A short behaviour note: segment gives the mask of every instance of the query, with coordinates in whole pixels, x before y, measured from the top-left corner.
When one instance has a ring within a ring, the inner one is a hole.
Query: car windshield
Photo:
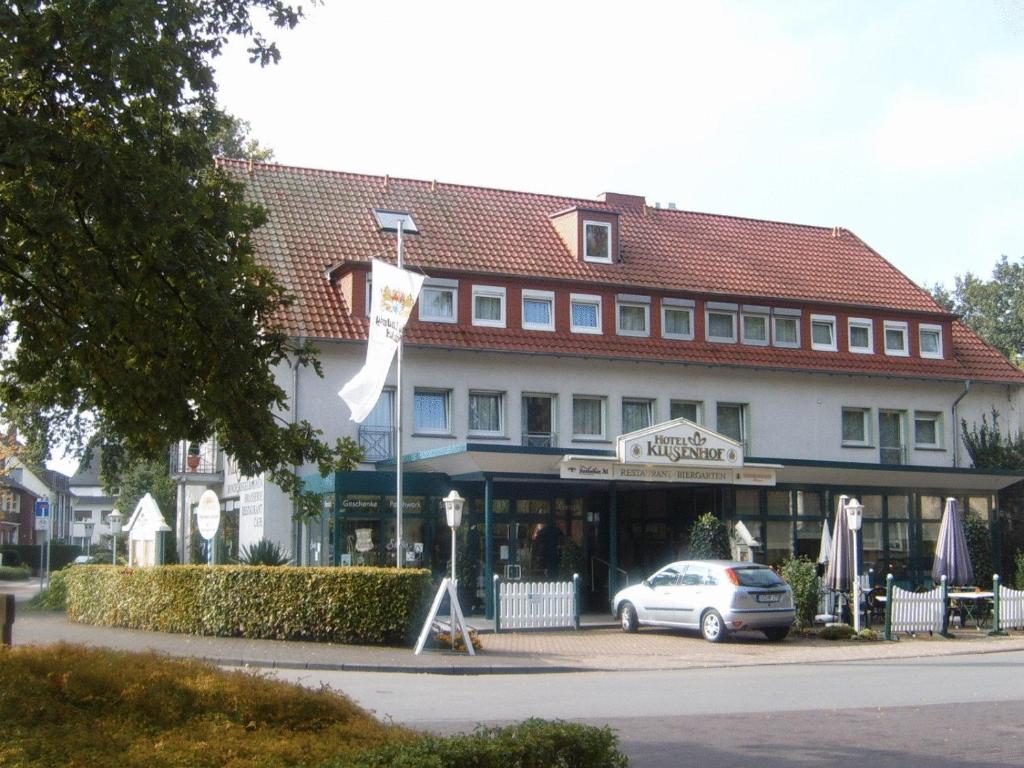
[[[761,567],[737,567],[732,569],[737,578],[739,585],[749,587],[776,587],[784,584],[784,581],[773,571],[769,568]]]

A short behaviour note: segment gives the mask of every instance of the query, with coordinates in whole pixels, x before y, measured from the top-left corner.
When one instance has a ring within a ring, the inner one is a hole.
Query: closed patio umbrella
[[[932,572],[932,578],[937,584],[945,574],[948,585],[964,586],[973,584],[974,576],[963,525],[963,521],[956,499],[947,498],[937,540]]]
[[[823,523],[818,557],[816,562],[823,565],[829,561],[829,555],[832,544],[832,538],[830,532],[829,523],[827,519],[823,521]]]
[[[852,559],[852,551],[853,543],[847,520],[846,505],[848,498],[845,494],[838,498],[835,520],[824,580],[825,586],[834,591],[848,591],[851,586],[851,579],[853,570]]]

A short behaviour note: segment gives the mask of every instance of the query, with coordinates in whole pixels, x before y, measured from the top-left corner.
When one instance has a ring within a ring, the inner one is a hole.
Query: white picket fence
[[[1001,629],[1019,629],[1024,628],[1024,591],[1011,589],[999,584],[999,624]]]
[[[495,579],[496,595],[495,630],[510,629],[568,627],[579,627],[578,594],[578,576],[574,576],[574,581],[556,582],[527,582],[515,581],[503,582]]]
[[[896,633],[941,632],[943,628],[943,618],[946,608],[942,587],[937,587],[927,592],[912,592],[893,585],[891,593],[891,632]]]

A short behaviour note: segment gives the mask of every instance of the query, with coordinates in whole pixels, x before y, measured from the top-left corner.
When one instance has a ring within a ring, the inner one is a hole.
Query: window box
[[[555,331],[554,313],[554,292],[548,291],[522,290],[522,329],[529,330]]]
[[[570,329],[572,333],[602,334],[601,318],[602,314],[602,298],[596,295],[571,294],[570,298],[571,306]]]
[[[892,356],[908,356],[909,352],[907,339],[908,331],[908,325],[906,322],[892,321],[885,321],[884,326],[884,334],[885,354]]]
[[[943,350],[943,341],[942,326],[938,325],[922,324],[919,327],[919,353],[922,358],[942,359],[944,357]]]
[[[835,316],[817,315],[811,314],[811,346],[813,350],[822,351],[837,351],[836,334],[836,320]]]
[[[848,323],[848,348],[851,353],[868,354],[873,353],[873,324],[870,319],[858,318],[849,318]]]
[[[484,286],[474,285],[472,289],[473,310],[472,317],[472,323],[476,326],[495,327],[504,328],[506,324],[506,289],[502,287]]]

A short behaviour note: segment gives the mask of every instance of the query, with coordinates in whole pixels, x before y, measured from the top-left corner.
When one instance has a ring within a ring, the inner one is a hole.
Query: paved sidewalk
[[[780,643],[767,643],[759,632],[739,633],[725,644],[709,644],[694,633],[649,629],[628,635],[614,626],[594,626],[576,631],[528,631],[481,634],[483,649],[475,656],[443,650],[426,650],[417,657],[410,649],[318,643],[189,636],[90,626],[70,622],[61,613],[30,611],[19,605],[13,632],[14,645],[64,642],[134,651],[155,651],[171,655],[198,658],[229,666],[464,674],[541,673],[547,672],[669,670],[773,664],[852,662],[944,655],[1024,650],[1024,633],[1014,632],[1004,637],[989,637],[985,632],[955,630],[953,639],[923,636],[891,642],[840,642],[793,636]],[[18,590],[24,600],[35,592]],[[594,617],[593,622],[603,622],[606,617]],[[3,586],[0,591],[15,591]]]

